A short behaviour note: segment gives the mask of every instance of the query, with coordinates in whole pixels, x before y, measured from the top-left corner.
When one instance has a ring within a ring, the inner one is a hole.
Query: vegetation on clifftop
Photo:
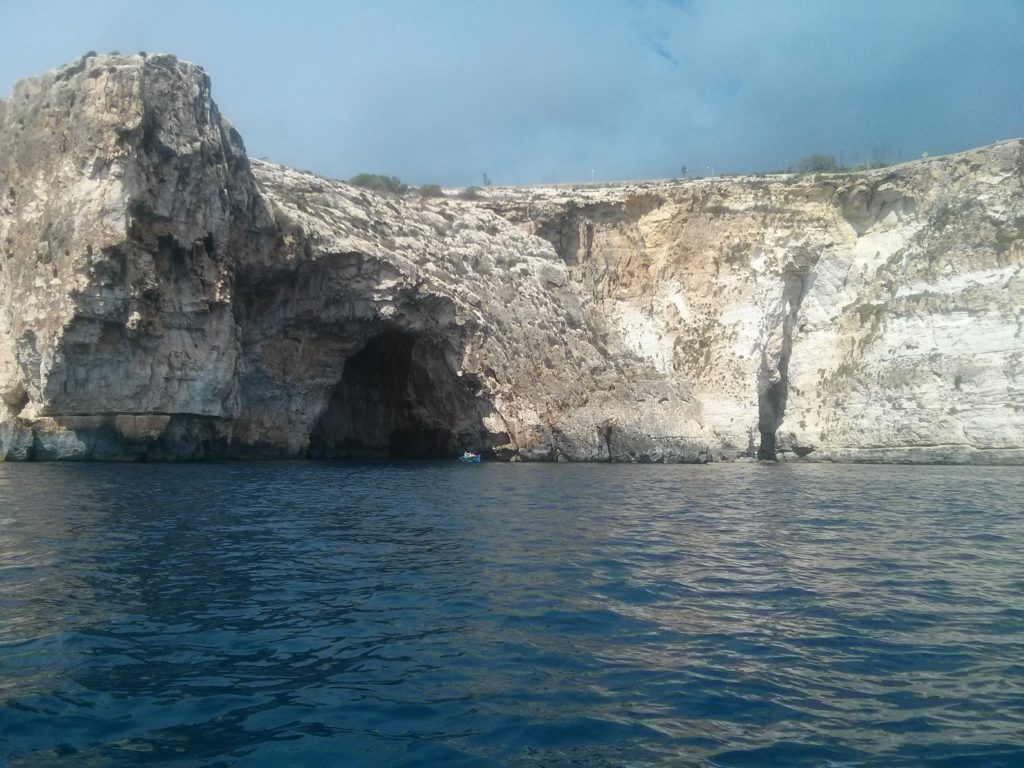
[[[359,173],[349,179],[350,184],[371,190],[377,192],[393,194],[402,194],[409,190],[408,186],[397,177],[378,174],[364,173]]]

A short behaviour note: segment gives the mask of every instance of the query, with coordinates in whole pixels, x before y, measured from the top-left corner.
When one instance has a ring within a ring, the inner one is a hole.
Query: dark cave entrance
[[[346,360],[341,379],[331,392],[325,409],[311,433],[309,456],[315,458],[453,458],[464,450],[486,452],[489,447],[488,434],[482,425],[482,403],[477,396],[479,381],[474,376],[458,376],[438,342],[427,337],[396,331],[388,331],[372,337],[360,351]]]
[[[782,422],[785,411],[788,392],[788,383],[786,379],[788,363],[788,358],[783,360],[779,367],[782,376],[781,380],[769,386],[759,397],[759,429],[761,440],[757,456],[759,460],[773,461],[777,459],[777,431]]]

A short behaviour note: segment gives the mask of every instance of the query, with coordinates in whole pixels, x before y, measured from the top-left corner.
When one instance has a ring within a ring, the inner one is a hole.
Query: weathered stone
[[[1024,274],[1024,151],[1020,141],[862,174],[800,177],[744,177],[589,188],[484,189],[480,199],[388,197],[246,157],[240,137],[219,115],[203,71],[169,56],[89,56],[70,66],[21,83],[0,107],[0,458],[153,460],[235,456],[447,456],[468,448],[506,459],[676,462],[753,457],[871,461],[1024,462]]]
[[[171,420],[171,416],[164,414],[152,415],[120,414],[114,417],[114,427],[118,434],[126,440],[147,442],[157,440],[164,432]]]
[[[548,237],[569,268],[572,283],[591,298],[609,333],[652,367],[689,383],[713,454],[843,461],[1024,463],[1024,141],[1014,140],[966,153],[862,173],[804,176],[741,177],[607,187],[545,188],[488,191],[487,205],[528,230]]]

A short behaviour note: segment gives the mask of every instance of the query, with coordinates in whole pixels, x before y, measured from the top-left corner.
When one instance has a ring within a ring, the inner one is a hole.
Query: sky
[[[244,138],[249,154],[338,179],[365,172],[394,175],[411,184],[471,185],[488,176],[495,184],[608,181],[692,175],[769,171],[784,168],[813,153],[833,154],[846,165],[945,154],[1024,135],[1024,0],[361,0],[264,0],[73,0],[0,0],[0,98],[21,79],[73,61],[87,51],[168,52],[203,66],[212,78],[214,99]]]

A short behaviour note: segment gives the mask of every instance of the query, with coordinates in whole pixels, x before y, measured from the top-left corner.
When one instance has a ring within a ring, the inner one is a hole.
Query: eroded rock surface
[[[123,457],[143,450],[154,456],[202,455],[201,441],[224,437],[238,408],[237,371],[240,345],[233,313],[233,274],[239,255],[261,249],[269,224],[239,136],[220,116],[210,97],[210,81],[199,68],[164,55],[146,58],[88,57],[69,67],[20,83],[0,111],[0,227],[2,311],[0,315],[0,393],[8,411],[0,427],[0,453],[10,458]]]
[[[237,316],[242,333],[241,406],[234,433],[235,444],[276,452],[285,445],[289,454],[450,455],[467,448],[509,457],[595,459],[616,453],[605,437],[611,423],[644,444],[634,457],[696,460],[705,447],[695,404],[684,381],[653,372],[641,361],[622,360],[593,330],[601,320],[580,296],[564,265],[545,240],[531,236],[490,211],[469,201],[384,197],[268,163],[253,162],[254,175],[279,226],[276,244],[262,260],[250,260],[237,276]],[[619,446],[618,458],[629,459],[631,447]]]
[[[804,457],[845,461],[1021,463],[1024,456],[1024,141],[1014,140],[957,155],[867,172],[799,177],[762,176],[603,188],[510,190],[495,193],[489,204],[530,231],[548,238],[569,266],[572,281],[592,297],[612,330],[653,367],[690,383],[712,446],[727,454],[757,452],[761,458]]]
[[[810,177],[751,177],[565,189],[488,189],[481,200],[383,196],[247,157],[240,137],[219,114],[203,71],[169,56],[88,56],[73,65],[21,83],[0,109],[0,457],[146,459],[230,456],[450,456],[467,448],[510,459],[689,461],[750,456],[841,460],[1023,462],[1024,458],[1024,189],[1024,149],[1019,141],[869,173]]]

